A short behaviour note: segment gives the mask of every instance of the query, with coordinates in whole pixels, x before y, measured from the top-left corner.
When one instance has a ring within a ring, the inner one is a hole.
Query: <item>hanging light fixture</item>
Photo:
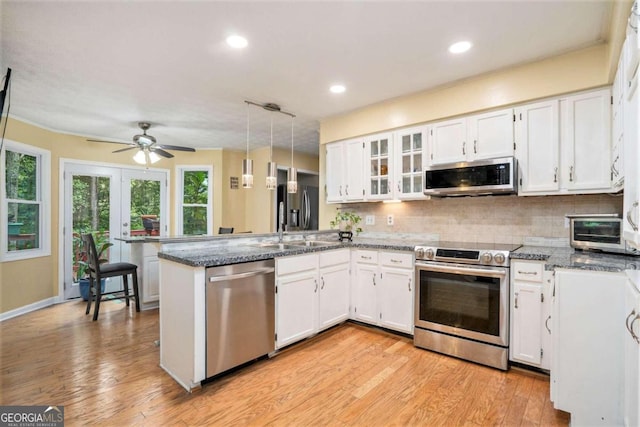
[[[137,163],[142,165],[146,165],[150,163],[153,164],[159,161],[160,157],[155,152],[151,151],[147,148],[141,149],[133,156],[133,160]]]
[[[249,105],[247,102],[247,134],[246,147],[247,145],[246,158],[242,162],[242,184],[243,188],[253,188],[253,161],[249,157]]]
[[[273,162],[273,115],[271,115],[271,124],[270,147],[270,160],[267,165],[266,187],[270,190],[275,190],[277,186],[277,164]]]
[[[298,189],[297,176],[297,171],[294,167],[293,158],[293,121],[294,117],[292,114],[291,119],[291,165],[287,172],[287,193],[297,193]]]

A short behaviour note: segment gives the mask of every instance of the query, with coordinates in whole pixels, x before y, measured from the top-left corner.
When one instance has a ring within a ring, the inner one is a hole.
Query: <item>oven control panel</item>
[[[416,246],[415,250],[416,260],[420,260],[446,262],[472,264],[494,266],[509,266],[509,250],[485,249],[468,249],[425,246]]]

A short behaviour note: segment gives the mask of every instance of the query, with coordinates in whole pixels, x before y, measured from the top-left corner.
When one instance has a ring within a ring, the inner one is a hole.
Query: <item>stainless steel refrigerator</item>
[[[317,186],[305,185],[298,185],[298,193],[292,194],[287,193],[287,186],[284,184],[279,184],[277,190],[277,206],[279,206],[280,202],[284,202],[285,220],[285,231],[318,230],[319,189]],[[276,213],[276,231],[278,228],[277,220],[278,215]]]

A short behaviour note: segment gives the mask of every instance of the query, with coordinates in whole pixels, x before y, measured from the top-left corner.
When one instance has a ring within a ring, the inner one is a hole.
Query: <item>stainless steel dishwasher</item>
[[[275,351],[275,263],[272,259],[261,261],[207,268],[206,275],[206,376],[210,377]]]

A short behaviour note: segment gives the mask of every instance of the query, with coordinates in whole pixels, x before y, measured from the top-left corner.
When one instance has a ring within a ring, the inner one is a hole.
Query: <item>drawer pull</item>
[[[393,263],[402,263],[402,260],[391,259],[389,260]]]
[[[518,274],[531,275],[536,275],[539,274],[535,271],[522,271],[518,270]]]
[[[362,256],[361,254],[361,259],[371,260],[373,258],[370,256]]]

